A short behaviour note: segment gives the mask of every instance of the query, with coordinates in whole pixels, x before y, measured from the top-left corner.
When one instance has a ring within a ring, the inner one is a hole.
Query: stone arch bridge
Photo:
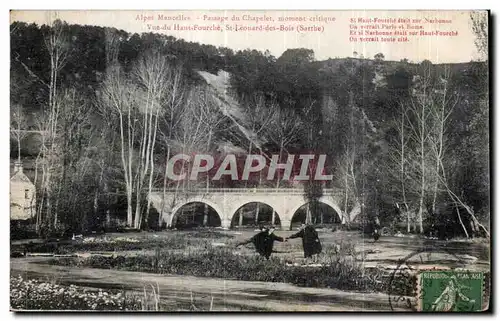
[[[163,189],[154,189],[149,196],[153,207],[159,212],[162,217],[163,222],[169,227],[173,226],[174,218],[182,207],[190,203],[197,202],[206,204],[213,208],[217,213],[221,221],[222,228],[230,228],[233,216],[238,214],[238,210],[243,206],[247,204],[257,202],[269,205],[276,213],[280,220],[282,229],[290,229],[292,218],[299,208],[308,203],[304,197],[302,189],[242,188],[222,188],[224,189],[174,190],[166,190],[164,195]],[[340,208],[342,197],[338,190],[330,189],[323,189],[323,196],[318,201],[330,206],[342,221],[342,212]],[[354,217],[348,218],[352,221]]]

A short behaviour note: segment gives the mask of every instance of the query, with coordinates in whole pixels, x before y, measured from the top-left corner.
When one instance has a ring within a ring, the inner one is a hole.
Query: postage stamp
[[[9,116],[0,119],[9,122],[10,143],[1,144],[10,158],[9,193],[10,263],[10,307],[12,311],[263,312],[351,312],[484,311],[492,295],[490,153],[490,106],[489,10],[224,10],[174,10],[170,5],[165,10],[9,10],[9,63]]]
[[[417,289],[417,299],[418,304],[417,308],[419,311],[464,312],[482,311],[483,307],[484,279],[483,272],[447,270],[445,271],[424,271],[418,274]]]

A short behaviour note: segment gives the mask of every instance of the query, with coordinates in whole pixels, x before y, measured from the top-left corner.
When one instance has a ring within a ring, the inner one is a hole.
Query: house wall
[[[32,183],[20,181],[11,180],[10,185],[10,220],[25,220],[34,217],[35,213],[36,205],[36,200],[35,196],[36,192],[35,187]]]

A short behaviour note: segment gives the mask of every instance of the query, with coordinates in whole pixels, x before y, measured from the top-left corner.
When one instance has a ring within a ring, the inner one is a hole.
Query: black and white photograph
[[[10,10],[10,199],[10,312],[87,311],[191,313],[220,312],[485,312],[491,310],[491,233],[489,13],[485,10],[336,10]]]

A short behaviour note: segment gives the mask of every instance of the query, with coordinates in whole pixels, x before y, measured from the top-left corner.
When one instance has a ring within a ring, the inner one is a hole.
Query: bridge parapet
[[[197,202],[205,203],[214,209],[218,214],[221,220],[222,227],[229,228],[232,218],[238,211],[240,207],[253,202],[259,202],[270,206],[276,213],[280,219],[282,228],[289,228],[293,216],[299,208],[308,203],[308,200],[304,198],[304,189],[278,188],[224,188],[176,189],[168,189],[164,190],[159,188],[153,190],[149,196],[153,205],[162,215],[163,219],[168,226],[172,226],[177,212],[181,207],[187,204]],[[322,196],[317,200],[332,207],[342,220],[342,212],[339,204],[343,199],[341,189],[322,189]]]
[[[251,193],[281,194],[298,195],[304,195],[304,189],[280,188],[208,188],[210,189],[203,188],[198,189],[165,189],[166,194],[195,194],[224,193],[244,194]],[[328,188],[322,190],[322,196],[333,195],[337,195],[343,192],[339,189]],[[163,193],[164,191],[161,187],[152,189],[152,193]]]

